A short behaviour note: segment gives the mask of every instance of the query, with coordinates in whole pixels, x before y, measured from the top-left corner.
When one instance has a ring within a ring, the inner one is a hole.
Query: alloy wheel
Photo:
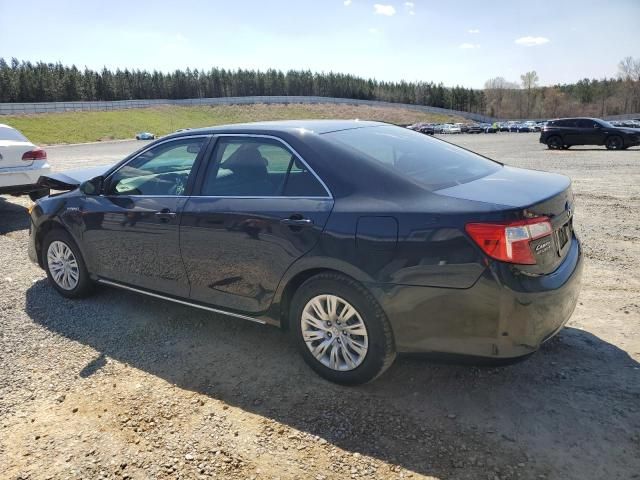
[[[59,287],[65,290],[73,290],[78,284],[80,275],[78,263],[74,254],[70,247],[66,243],[56,240],[50,243],[47,252],[47,264],[52,278]]]
[[[614,136],[607,139],[607,148],[612,149],[621,149],[623,145],[622,144],[622,139],[619,137]]]
[[[304,307],[300,321],[303,339],[308,349],[317,360],[328,368],[338,371],[349,371],[358,367],[364,360],[368,352],[369,340],[366,326],[357,310],[346,300],[336,295],[324,294],[311,298]]]

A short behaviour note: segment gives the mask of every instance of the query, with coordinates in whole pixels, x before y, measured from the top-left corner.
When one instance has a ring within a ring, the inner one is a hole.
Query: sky
[[[488,78],[500,76],[517,82],[524,71],[537,70],[541,85],[574,82],[583,78],[615,77],[618,63],[625,56],[640,57],[640,0],[473,1],[307,0],[210,0],[148,1],[0,0],[0,57],[34,61],[59,62],[84,68],[135,68],[166,71],[190,68],[308,69],[319,72],[331,71],[390,81],[431,81],[480,89]]]

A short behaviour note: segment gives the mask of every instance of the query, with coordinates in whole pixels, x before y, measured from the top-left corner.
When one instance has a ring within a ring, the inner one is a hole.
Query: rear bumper
[[[580,290],[583,265],[581,247],[578,239],[574,237],[569,253],[558,269],[551,274],[540,277],[506,274],[507,265],[494,265],[486,270],[475,285],[468,289],[452,289],[395,285],[391,286],[369,285],[388,316],[394,333],[397,350],[401,352],[421,352],[444,353],[494,358],[513,358],[527,355],[536,351],[542,343],[557,333],[567,322],[576,306]]]
[[[45,161],[34,161],[32,165],[24,168],[12,168],[0,169],[0,194],[13,194],[26,193],[38,189],[37,182],[40,176],[49,174],[51,171],[50,165]]]

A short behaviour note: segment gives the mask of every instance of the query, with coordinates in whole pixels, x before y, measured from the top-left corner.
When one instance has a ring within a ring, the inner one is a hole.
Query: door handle
[[[313,220],[307,218],[303,218],[296,216],[291,217],[287,218],[281,220],[280,223],[287,226],[292,227],[308,227],[313,225]]]
[[[166,208],[160,211],[155,213],[155,217],[160,220],[164,222],[167,222],[176,217],[177,214],[175,212],[171,212],[170,209]]]

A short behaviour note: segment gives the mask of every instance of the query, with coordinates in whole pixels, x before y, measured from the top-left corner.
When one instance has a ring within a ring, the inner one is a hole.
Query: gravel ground
[[[340,387],[321,380],[306,367],[286,335],[276,329],[219,316],[109,288],[100,288],[93,297],[80,301],[63,300],[46,282],[45,275],[26,258],[28,200],[0,196],[0,440],[0,478],[316,478],[577,479],[640,479],[640,180],[640,149],[612,153],[597,147],[547,152],[534,134],[450,135],[449,140],[511,165],[560,172],[573,177],[576,200],[575,222],[583,240],[587,262],[580,302],[567,328],[524,363],[498,368],[440,364],[424,358],[402,357],[375,383],[357,388]],[[141,145],[141,141],[47,148],[56,169],[111,163]]]

